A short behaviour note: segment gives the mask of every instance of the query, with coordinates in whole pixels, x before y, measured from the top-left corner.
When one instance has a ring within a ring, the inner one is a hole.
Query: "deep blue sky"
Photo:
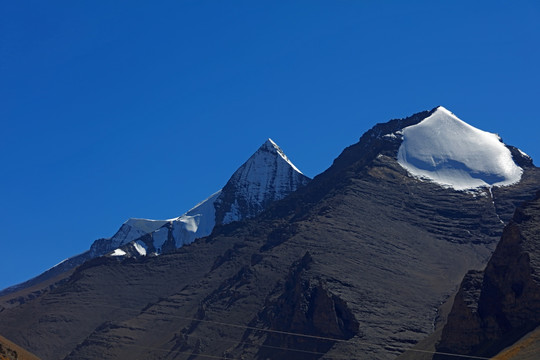
[[[261,1],[5,1],[0,4],[0,238],[3,255],[0,264],[0,288],[28,279],[65,258],[86,250],[96,238],[111,236],[128,217],[175,218],[224,185],[229,177],[269,136],[275,140],[303,172],[312,177],[327,168],[335,157],[377,122],[383,122],[442,105],[473,126],[502,135],[505,142],[519,147],[540,162],[538,105],[540,97],[540,6],[538,1]]]

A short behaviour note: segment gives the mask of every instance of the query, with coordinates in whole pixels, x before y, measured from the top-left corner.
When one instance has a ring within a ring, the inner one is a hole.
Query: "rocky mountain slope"
[[[440,304],[449,298],[469,269],[482,269],[495,248],[505,223],[511,219],[516,206],[533,195],[540,186],[540,172],[529,158],[511,146],[498,147],[497,153],[509,154],[514,164],[522,170],[518,181],[508,186],[469,186],[463,191],[411,173],[398,162],[398,155],[407,133],[404,129],[445,111],[438,108],[379,125],[363,135],[358,143],[345,149],[329,169],[295,192],[270,206],[257,217],[216,227],[210,236],[162,256],[137,258],[105,257],[95,259],[78,268],[64,284],[23,305],[0,312],[0,331],[47,359],[128,358],[161,359],[247,358],[262,359],[317,359],[322,357],[356,359],[391,359],[434,331]],[[447,163],[463,170],[457,159]],[[471,175],[479,170],[467,163]],[[499,176],[498,170],[491,170],[491,175]]]
[[[0,297],[48,282],[54,278],[60,278],[69,271],[91,259],[108,254],[116,256],[138,256],[155,255],[174,250],[201,237],[208,236],[215,226],[253,217],[274,201],[279,200],[308,183],[310,179],[301,173],[276,143],[269,138],[242,166],[235,171],[223,189],[218,191],[181,216],[170,220],[128,219],[112,237],[95,240],[88,251],[65,260],[38,276],[23,283],[1,291]],[[11,298],[20,299],[21,295],[17,294]]]
[[[455,298],[453,307],[437,347],[437,351],[468,355],[492,356],[540,325],[540,190],[535,200],[528,202],[517,210],[512,220],[506,227],[499,243],[484,271],[469,271],[465,277]],[[445,359],[445,357],[439,356],[435,359]]]

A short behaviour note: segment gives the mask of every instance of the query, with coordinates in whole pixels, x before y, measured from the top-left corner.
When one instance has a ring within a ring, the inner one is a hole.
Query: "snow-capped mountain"
[[[438,328],[445,319],[442,304],[449,300],[468,270],[484,268],[516,206],[531,197],[540,187],[540,169],[534,166],[531,159],[514,147],[502,144],[482,153],[484,158],[474,158],[483,150],[474,148],[475,141],[489,147],[486,133],[475,132],[438,108],[373,126],[358,142],[344,149],[332,166],[304,187],[265,210],[262,215],[230,226],[215,226],[208,237],[163,256],[147,256],[142,260],[115,261],[118,256],[165,252],[204,233],[202,229],[250,214],[239,198],[264,205],[265,198],[258,196],[261,186],[268,197],[284,195],[280,183],[296,184],[302,177],[270,141],[265,144],[237,172],[221,190],[185,214],[134,240],[138,233],[159,224],[133,219],[112,239],[99,240],[104,244],[129,243],[108,251],[117,257],[100,257],[78,268],[52,291],[12,294],[12,298],[0,298],[7,308],[0,312],[0,332],[46,359],[124,358],[217,357],[285,360],[358,357],[391,360]],[[437,163],[462,173],[449,179],[473,178],[479,172],[506,177],[500,165],[509,159],[504,147],[510,152],[512,164],[522,169],[519,181],[502,187],[499,178],[481,175],[485,184],[473,191],[462,191],[457,184],[415,174],[402,165],[411,164],[419,168],[431,157],[436,164],[427,170],[438,171]],[[430,145],[423,148],[413,130],[427,126]],[[263,176],[262,163],[272,177]],[[459,141],[468,137],[472,145]],[[459,138],[450,138],[459,130]]]
[[[225,224],[257,215],[272,202],[283,198],[296,189],[304,185],[309,181],[287,157],[283,151],[269,138],[232,176],[223,189],[223,191],[216,200],[216,222]]]
[[[165,221],[158,227],[136,237],[128,236],[139,232],[140,226],[125,236],[123,242],[111,241],[109,250],[112,256],[157,254],[173,250],[191,242],[198,238],[208,236],[216,225],[225,224],[253,217],[257,215],[271,203],[283,198],[300,187],[306,185],[310,179],[304,175],[288,158],[280,147],[269,138],[241,167],[236,170],[224,187],[190,210],[177,218]],[[148,230],[158,222],[144,223]],[[128,244],[120,249],[115,248]]]
[[[502,142],[498,135],[480,130],[462,121],[444,107],[439,106],[430,116],[415,125],[405,127],[400,133],[404,139],[398,153],[398,163],[412,175],[430,180],[442,185],[451,187],[457,190],[462,190],[490,186],[501,186],[514,184],[520,181],[523,170],[514,162],[511,152]]]
[[[184,214],[176,218],[165,220],[140,219],[132,218],[127,220],[112,237],[95,240],[88,251],[65,260],[35,278],[3,290],[0,295],[16,291],[46,280],[72,269],[91,259],[108,254],[115,256],[133,255],[137,256],[155,254],[170,251],[210,234],[216,224],[225,224],[255,216],[272,202],[283,198],[300,187],[308,183],[310,179],[301,173],[276,143],[269,139],[240,167],[236,170],[223,189],[216,192]]]

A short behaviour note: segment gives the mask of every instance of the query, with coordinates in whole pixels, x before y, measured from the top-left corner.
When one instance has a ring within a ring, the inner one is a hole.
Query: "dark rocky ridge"
[[[69,271],[84,263],[86,261],[92,258],[90,255],[90,250],[73,257],[47,270],[41,274],[24,282],[7,288],[0,291],[0,296],[1,302],[9,301],[9,299],[20,298],[19,302],[27,300],[26,296],[22,296],[20,292],[26,293],[26,289],[46,283],[50,280],[60,276],[63,274],[69,275]],[[47,285],[36,291],[43,292],[47,291],[51,284],[45,284]]]
[[[262,358],[269,355],[268,349],[280,348],[279,359],[320,358],[324,355],[331,357],[390,359],[433,331],[436,307],[453,292],[468,269],[483,267],[500,237],[503,226],[499,219],[510,219],[515,204],[530,196],[540,185],[538,168],[526,167],[523,180],[515,186],[493,190],[493,199],[487,190],[474,194],[455,191],[411,178],[395,159],[400,140],[386,135],[424,119],[431,112],[424,112],[409,118],[375,126],[356,144],[346,149],[328,170],[306,186],[268,209],[255,219],[216,228],[213,234],[173,253],[155,258],[125,261],[101,260],[79,269],[67,284],[23,306],[0,313],[0,332],[10,331],[13,339],[24,339],[28,347],[51,359],[118,358],[172,359],[204,357],[198,355]],[[294,327],[294,332],[337,339],[325,348],[299,338],[282,342],[271,330]],[[286,299],[305,305],[298,318],[277,314],[291,314],[292,305]],[[23,322],[26,333],[8,329],[17,320]],[[308,265],[299,267],[307,249],[310,255]]]
[[[469,355],[492,356],[524,335],[540,325],[540,191],[536,199],[527,203],[521,208],[517,209],[511,222],[506,227],[500,241],[484,272],[474,272],[474,283],[471,285],[471,273],[464,279],[456,296],[453,308],[448,318],[448,322],[443,331],[442,337],[437,347],[438,351]],[[433,359],[445,359],[445,356],[438,356]]]

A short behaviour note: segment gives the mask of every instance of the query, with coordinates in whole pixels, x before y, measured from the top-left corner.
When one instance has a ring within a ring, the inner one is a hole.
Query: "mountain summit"
[[[216,223],[228,223],[245,218],[253,217],[263,210],[269,203],[281,199],[298,188],[306,184],[309,180],[288,158],[280,147],[272,140],[268,139],[233,175],[223,189],[222,193],[216,202]]]
[[[448,186],[458,190],[462,190],[488,186],[501,186],[514,184],[520,181],[523,170],[514,162],[511,152],[502,142],[498,135],[480,130],[462,121],[444,107],[439,106],[431,115],[417,124],[404,128],[402,132],[403,140],[398,153],[398,163],[412,175],[421,178],[425,178],[444,186]]]

